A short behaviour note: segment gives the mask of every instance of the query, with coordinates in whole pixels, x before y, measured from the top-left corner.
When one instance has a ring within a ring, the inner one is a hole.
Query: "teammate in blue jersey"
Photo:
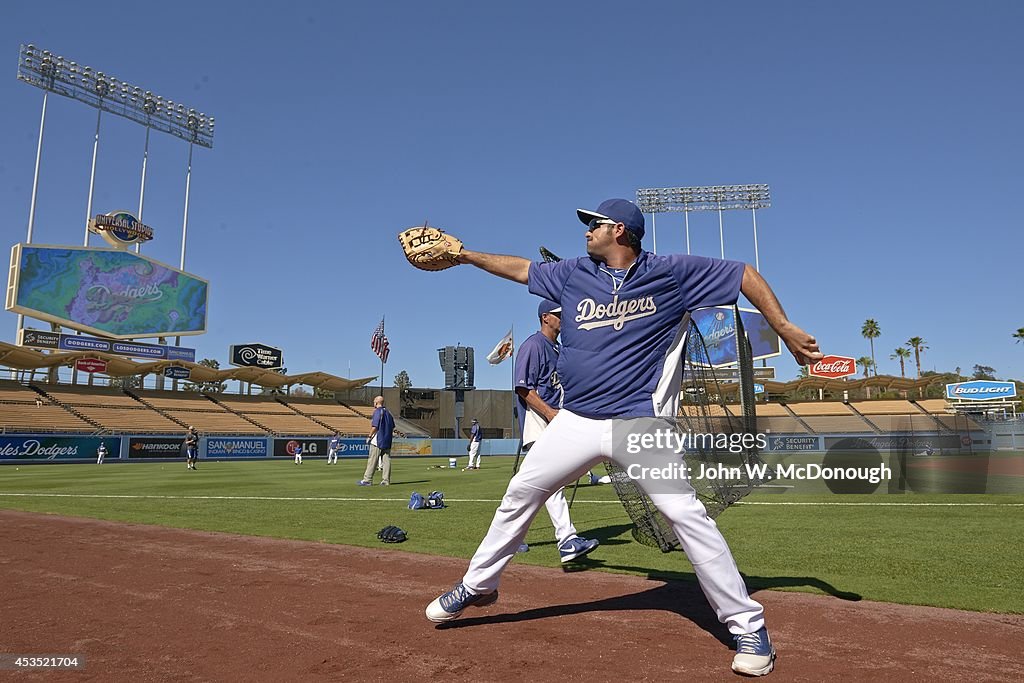
[[[463,471],[480,469],[480,451],[482,440],[482,430],[477,418],[473,418],[471,424],[470,436],[467,448],[469,456],[467,466]]]
[[[340,434],[336,431],[328,443],[328,449],[327,464],[337,464],[338,453],[342,445]]]
[[[373,399],[374,411],[371,420],[371,427],[366,441],[369,445],[368,461],[363,478],[356,482],[358,486],[371,486],[373,476],[377,468],[378,462],[382,463],[383,469],[382,479],[379,485],[384,486],[390,485],[391,471],[391,458],[390,454],[393,443],[393,434],[395,427],[394,417],[384,405],[384,397],[379,395]]]
[[[563,406],[531,449],[507,491],[461,582],[428,605],[425,616],[436,623],[455,619],[468,607],[495,603],[501,573],[514,556],[540,506],[554,492],[605,458],[620,462],[612,449],[612,426],[617,418],[676,416],[682,375],[682,354],[690,311],[702,307],[735,304],[741,292],[762,313],[801,366],[822,357],[815,338],[790,322],[770,287],[751,266],[738,262],[686,255],[655,255],[640,248],[645,229],[643,214],[632,202],[610,198],[593,211],[580,209],[576,214],[587,227],[585,234],[588,256],[551,263],[532,263],[524,258],[462,250],[457,261],[529,286],[531,293],[559,303],[563,310],[562,345],[557,370],[564,392]],[[771,672],[776,654],[766,630],[762,605],[751,599],[725,540],[688,483],[681,479],[674,493],[651,491],[647,480],[637,481],[673,528],[718,619],[727,626],[738,643],[732,670],[754,676]]]
[[[560,328],[561,307],[556,303],[545,299],[538,306],[540,329],[521,343],[515,360],[514,383],[519,405],[519,419],[523,443],[523,451],[527,453],[548,424],[557,414],[562,402],[562,391],[556,370],[559,352],[557,341]],[[599,540],[581,538],[571,520],[568,503],[565,498],[563,489],[559,488],[544,503],[554,528],[561,562],[566,563],[588,554],[599,545]]]

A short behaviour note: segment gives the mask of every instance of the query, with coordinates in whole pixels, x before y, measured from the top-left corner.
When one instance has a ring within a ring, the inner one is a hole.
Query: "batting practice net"
[[[695,324],[690,321],[683,352],[683,378],[680,411],[675,424],[677,432],[701,437],[689,439],[684,458],[692,474],[690,482],[710,517],[714,518],[770,477],[765,469],[765,479],[759,479],[752,467],[762,463],[756,444],[756,422],[752,351],[737,307],[733,309],[738,365],[739,407],[726,405],[722,386],[716,377],[703,336]],[[635,481],[618,464],[607,462],[606,467],[612,484],[634,526],[633,535],[638,542],[655,547],[666,553],[681,546],[670,525]],[[696,476],[711,469],[717,475],[710,478]]]

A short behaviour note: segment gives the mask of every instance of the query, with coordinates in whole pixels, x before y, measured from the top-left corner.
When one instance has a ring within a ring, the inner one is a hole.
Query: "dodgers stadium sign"
[[[946,398],[952,400],[975,400],[973,401],[1011,398],[1016,396],[1016,385],[1012,382],[1006,382],[983,380],[972,381],[950,384],[946,384]]]
[[[714,368],[737,363],[737,349],[735,315],[732,307],[712,307],[692,311],[692,319],[703,337],[711,364]],[[781,343],[779,337],[771,328],[762,314],[756,310],[740,309],[741,321],[751,345],[753,359],[758,360],[780,355]]]

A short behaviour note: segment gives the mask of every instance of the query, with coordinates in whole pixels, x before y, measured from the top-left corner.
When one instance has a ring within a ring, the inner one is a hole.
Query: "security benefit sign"
[[[823,450],[820,437],[816,436],[774,436],[768,435],[768,451],[773,452],[794,452],[819,451]]]
[[[13,246],[6,302],[7,310],[95,335],[116,339],[202,334],[206,329],[208,281],[133,252],[82,247],[63,247],[17,244]]]
[[[1016,396],[1016,385],[1012,382],[981,380],[972,381],[950,384],[946,384],[946,398],[952,400],[964,400],[979,401],[1012,398]]]

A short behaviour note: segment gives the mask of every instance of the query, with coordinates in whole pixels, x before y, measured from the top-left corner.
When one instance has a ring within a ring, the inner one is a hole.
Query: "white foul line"
[[[407,502],[405,498],[319,497],[249,496],[189,496],[126,494],[95,494],[0,492],[0,496],[13,497],[85,498],[106,499],[206,500],[267,501],[341,502]],[[925,502],[789,502],[780,501],[775,502],[741,501],[733,505],[794,506],[927,506],[948,507],[952,506],[975,507],[1024,507],[1024,503],[951,502],[947,503]],[[496,504],[502,502],[497,499],[464,499],[450,498],[447,502]],[[619,500],[576,500],[575,504],[619,504]]]

